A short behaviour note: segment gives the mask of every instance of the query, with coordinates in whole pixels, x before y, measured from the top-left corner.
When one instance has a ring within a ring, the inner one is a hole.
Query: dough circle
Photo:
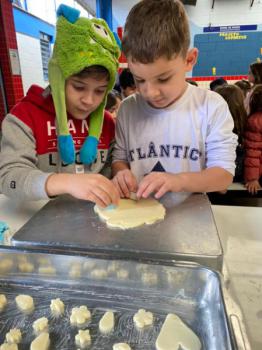
[[[103,209],[95,205],[94,210],[99,216],[103,221],[106,221],[108,227],[113,227],[117,228],[126,229],[137,227],[145,224],[149,225],[155,223],[156,221],[164,219],[165,213],[165,209],[163,205],[155,199],[151,198],[141,199],[137,201],[128,199],[120,199],[119,205],[115,209],[107,208]]]

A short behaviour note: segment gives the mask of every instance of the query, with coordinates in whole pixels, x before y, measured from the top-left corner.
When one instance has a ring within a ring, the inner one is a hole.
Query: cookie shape
[[[83,349],[91,344],[91,337],[89,331],[90,330],[79,330],[77,335],[75,337],[75,341],[76,345]]]
[[[184,350],[201,350],[201,344],[199,339],[196,335],[177,315],[173,314],[168,314],[163,324],[160,332],[156,341],[156,350],[180,350],[181,348]]]
[[[76,307],[72,309],[70,318],[70,322],[73,326],[74,325],[80,326],[84,324],[91,318],[91,314],[87,307],[85,306],[79,306],[81,307]]]
[[[136,327],[141,329],[147,326],[149,326],[153,324],[153,314],[150,312],[143,309],[139,309],[137,313],[133,316],[133,320],[135,324]]]
[[[4,294],[0,294],[0,311],[2,311],[5,307],[7,304],[7,300],[5,295]]]
[[[113,345],[113,350],[132,350],[130,346],[126,343],[117,343]]]
[[[46,332],[42,332],[38,337],[34,339],[30,346],[30,350],[48,350],[50,345],[50,341],[49,334]]]
[[[43,318],[40,318],[33,322],[33,328],[35,332],[36,334],[37,332],[37,334],[45,331],[46,333],[48,330],[48,319],[45,317],[41,317]]]
[[[0,346],[0,350],[18,350],[18,348],[17,344],[13,344],[5,343]]]
[[[65,306],[63,302],[60,298],[56,298],[58,299],[52,299],[51,302],[50,307],[51,311],[54,316],[60,316],[64,314],[64,310]]]
[[[114,328],[114,313],[111,311],[107,311],[100,320],[99,323],[99,329],[101,333],[106,334],[111,332]]]
[[[18,295],[15,299],[17,306],[21,311],[27,313],[31,313],[34,309],[34,302],[32,297],[28,295],[26,295],[20,294],[22,295]]]
[[[10,330],[6,335],[6,342],[10,344],[18,344],[20,343],[22,339],[22,335],[20,329],[16,328],[12,328],[14,329],[10,329]]]

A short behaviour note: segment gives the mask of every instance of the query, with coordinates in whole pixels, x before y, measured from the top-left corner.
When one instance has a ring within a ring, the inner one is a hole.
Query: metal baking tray
[[[194,194],[188,197],[188,193],[165,196],[163,203],[166,209],[166,216],[164,220],[151,225],[144,225],[137,228],[126,230],[108,228],[106,223],[102,222],[94,212],[94,203],[78,200],[68,196],[51,201],[30,219],[12,238],[12,244],[16,246],[35,248],[46,252],[50,250],[61,252],[71,250],[78,254],[85,253],[106,258],[112,256],[121,258],[140,259],[155,261],[169,261],[176,260],[193,261],[221,272],[223,259],[222,249],[208,198],[202,194]]]
[[[52,350],[71,350],[75,348],[74,338],[78,330],[70,325],[69,318],[72,307],[85,305],[91,310],[92,318],[88,325],[91,335],[92,343],[89,349],[103,350],[112,349],[112,345],[116,342],[127,342],[133,350],[150,350],[155,349],[155,342],[167,313],[176,313],[197,334],[201,341],[203,350],[230,350],[237,349],[236,344],[245,343],[242,339],[236,342],[232,332],[228,316],[225,308],[219,274],[209,269],[192,264],[177,263],[172,266],[140,263],[135,261],[110,260],[66,255],[50,254],[45,254],[14,249],[0,249],[0,294],[5,293],[9,302],[6,309],[0,313],[0,344],[4,341],[5,335],[11,328],[16,327],[21,329],[23,338],[18,350],[26,350],[34,338],[32,327],[33,321],[42,316],[48,317]],[[133,324],[132,317],[139,308],[143,308],[154,313],[154,325],[143,331],[138,331]],[[108,335],[101,335],[98,328],[98,321],[106,310],[114,310],[116,321],[114,331]],[[28,294],[33,297],[35,304],[35,311],[29,315],[25,315],[18,310],[15,304],[15,297],[19,294]],[[58,319],[52,317],[49,306],[52,299],[60,297],[64,302],[66,307],[64,316]],[[32,272],[24,272],[26,264],[31,264]]]

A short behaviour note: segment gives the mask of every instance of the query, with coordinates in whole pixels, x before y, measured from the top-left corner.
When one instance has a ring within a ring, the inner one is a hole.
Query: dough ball
[[[22,335],[20,329],[14,328],[13,329],[9,329],[11,330],[6,334],[6,342],[10,344],[18,344],[20,343],[22,339]]]
[[[70,323],[73,325],[81,326],[82,325],[89,321],[91,317],[91,313],[90,312],[86,306],[79,306],[81,307],[76,307],[72,309],[70,319]]]
[[[92,278],[97,279],[102,279],[107,277],[108,275],[106,270],[105,269],[97,268],[98,269],[94,269],[93,272],[92,270],[90,274]]]
[[[130,346],[126,343],[117,343],[113,345],[113,350],[132,350]]]
[[[49,334],[46,332],[42,332],[38,337],[33,340],[30,346],[30,350],[48,350],[50,345],[50,341]]]
[[[25,273],[29,273],[33,271],[34,271],[34,265],[32,263],[28,262],[20,262],[18,265],[18,267],[19,271]]]
[[[77,335],[75,337],[75,344],[81,348],[84,348],[91,344],[91,338],[89,330],[79,330]]]
[[[157,273],[153,272],[144,272],[141,277],[143,283],[149,285],[156,285],[158,281],[158,278]]]
[[[4,294],[0,294],[0,311],[1,311],[5,308],[7,304],[7,300],[5,295]]]
[[[99,329],[101,333],[106,334],[111,332],[114,328],[114,313],[111,311],[107,311],[100,320],[99,323]]]
[[[28,295],[24,295],[20,294],[22,295],[18,295],[15,299],[17,306],[20,310],[26,313],[31,313],[34,309],[34,302],[32,297]]]
[[[111,261],[113,262],[109,263],[107,270],[108,273],[113,273],[117,271],[120,267],[120,262],[116,261]]]
[[[54,316],[62,316],[60,315],[64,314],[64,310],[65,306],[63,302],[60,298],[56,298],[58,299],[52,299],[51,302],[50,306],[51,312],[52,312]]]
[[[119,269],[116,274],[118,279],[127,279],[129,275],[129,271],[125,269]]]
[[[36,333],[40,333],[44,331],[48,331],[48,319],[45,317],[41,317],[43,318],[40,318],[33,322],[33,328],[35,332]]]
[[[80,278],[81,276],[81,264],[77,263],[74,263],[70,268],[69,272],[69,276],[73,278]]]
[[[0,350],[18,350],[18,348],[17,344],[11,344],[5,343],[0,346]]]
[[[0,261],[0,273],[5,273],[10,271],[11,270],[12,270],[14,264],[13,260],[9,259],[10,258],[6,258],[1,260]]]
[[[93,270],[95,268],[96,264],[95,262],[91,260],[86,260],[88,261],[85,261],[83,265],[83,269],[88,271],[89,270]]]
[[[153,324],[153,315],[152,313],[148,311],[148,312],[143,309],[139,309],[137,313],[133,316],[133,320],[137,328],[143,328],[147,326],[149,326]]]
[[[53,276],[56,275],[56,270],[52,265],[48,265],[46,266],[40,266],[38,269],[38,273],[41,274],[45,275],[49,275]]]

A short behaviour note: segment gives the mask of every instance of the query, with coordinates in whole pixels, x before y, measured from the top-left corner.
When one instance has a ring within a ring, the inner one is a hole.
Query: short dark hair
[[[192,85],[197,86],[198,86],[198,83],[195,81],[190,79],[186,79],[187,82]]]
[[[212,82],[211,80],[210,86],[210,90],[215,91],[218,86],[228,85],[227,81],[224,78],[220,77],[216,79],[215,78]]]
[[[128,68],[124,68],[120,74],[119,77],[119,83],[121,87],[121,88],[126,89],[128,87],[135,87],[135,83],[133,75],[129,69]]]
[[[262,112],[262,84],[257,84],[254,88],[253,92],[251,94],[249,104],[250,110],[250,114],[248,115],[251,115],[258,112]]]
[[[105,108],[106,110],[110,111],[111,108],[116,105],[117,101],[117,97],[118,98],[121,100],[122,100],[121,95],[118,91],[114,90],[113,90],[109,92],[107,96],[107,102]]]
[[[250,70],[254,78],[254,84],[262,84],[262,62],[255,62],[250,65]]]
[[[93,78],[99,80],[105,79],[109,81],[110,80],[110,76],[109,72],[105,67],[98,65],[95,65],[84,68],[83,70],[76,74],[74,74],[75,77],[84,78],[92,77]]]
[[[188,20],[183,3],[179,0],[141,0],[131,10],[128,15],[124,29],[124,33],[122,43],[122,49],[126,57],[130,57],[133,61],[137,61],[145,64],[150,63],[163,56],[170,60],[175,55],[181,54],[185,57],[189,48],[190,42],[190,33]]]

